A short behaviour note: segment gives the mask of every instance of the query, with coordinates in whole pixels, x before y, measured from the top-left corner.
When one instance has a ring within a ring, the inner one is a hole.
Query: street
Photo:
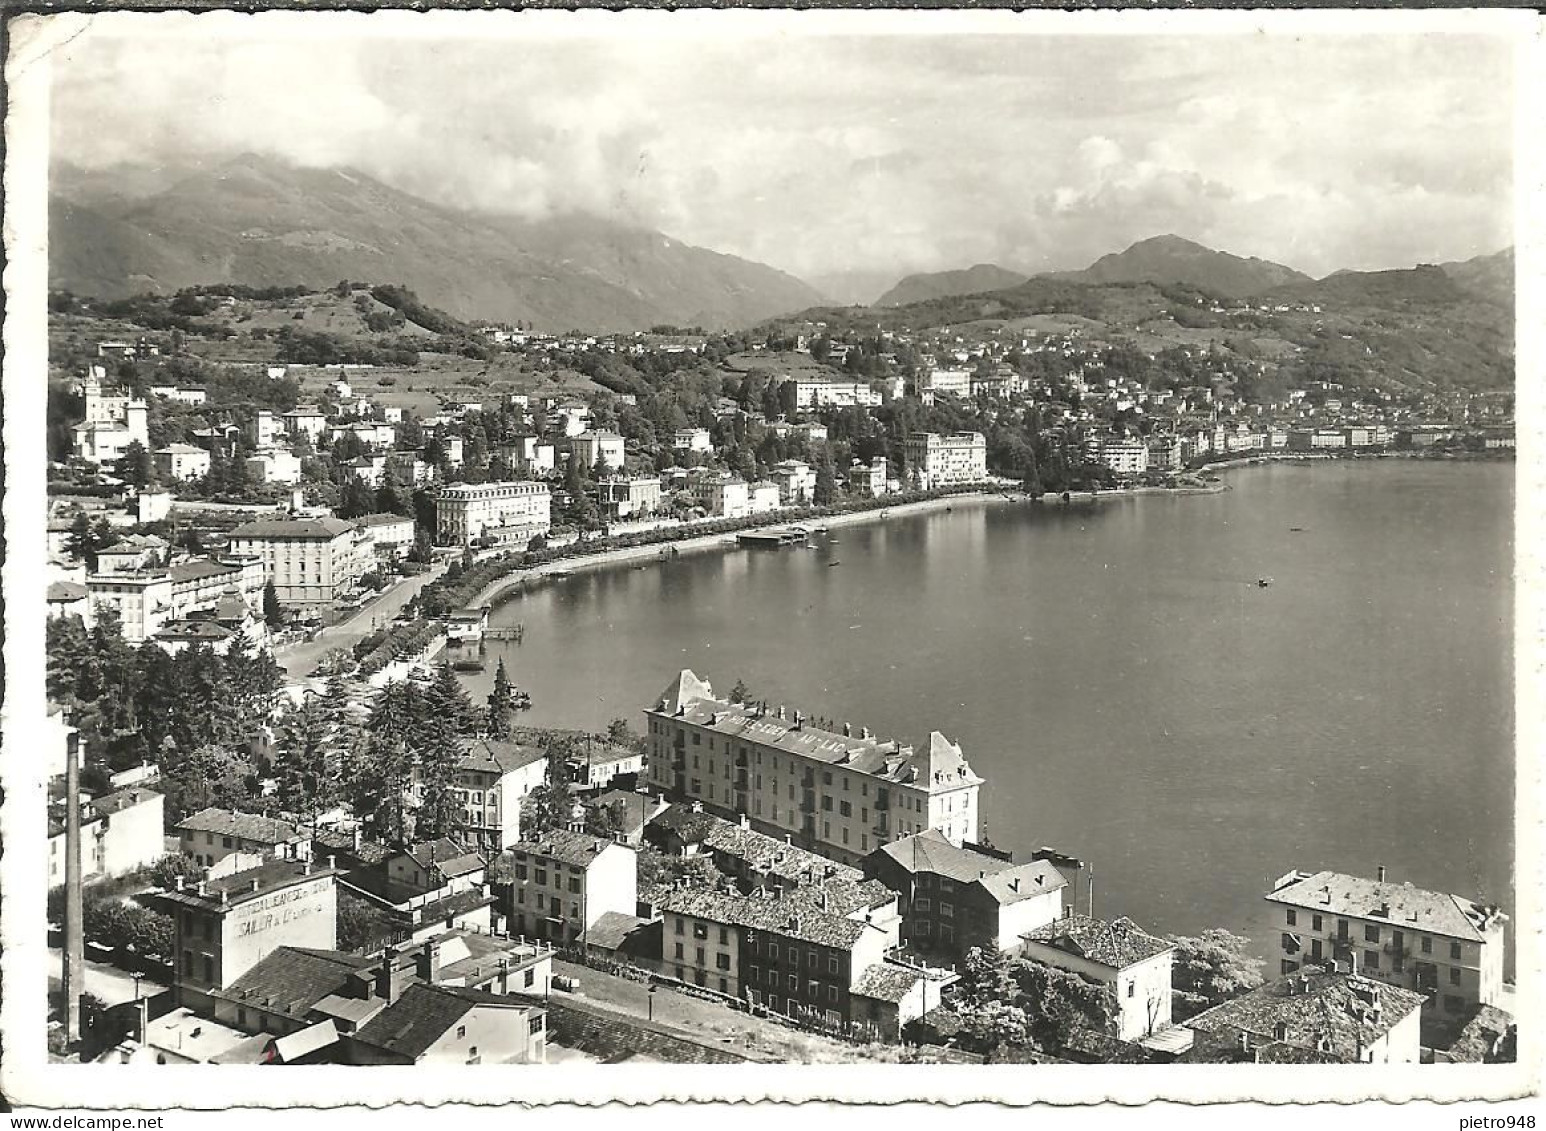
[[[134,978],[130,973],[110,965],[94,961],[88,958],[85,962],[85,981],[84,990],[109,1005],[135,1000],[136,994]],[[63,955],[60,948],[49,948],[49,960],[48,975],[51,985],[62,981]],[[139,982],[139,996],[148,998],[160,993],[168,987],[143,976]]]
[[[425,573],[405,579],[347,620],[319,632],[315,640],[282,646],[275,653],[275,660],[292,682],[307,678],[326,654],[336,648],[348,649],[367,636],[376,628],[391,621],[426,585],[442,576],[448,567],[442,563],[436,563]]]

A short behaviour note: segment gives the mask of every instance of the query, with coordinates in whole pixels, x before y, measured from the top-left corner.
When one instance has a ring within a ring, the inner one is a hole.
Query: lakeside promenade
[[[736,533],[716,532],[685,537],[679,540],[608,549],[591,554],[577,555],[534,566],[515,566],[510,573],[492,581],[467,602],[469,609],[495,604],[507,592],[546,577],[645,561],[655,561],[674,550],[679,555],[734,549],[737,545]],[[994,490],[982,490],[849,512],[840,512],[823,516],[794,516],[767,523],[769,527],[795,525],[830,528],[883,521],[892,516],[914,515],[948,509],[956,504],[1003,505],[1026,501]]]

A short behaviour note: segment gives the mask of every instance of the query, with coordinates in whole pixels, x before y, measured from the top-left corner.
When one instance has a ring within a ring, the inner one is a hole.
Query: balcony
[[[886,790],[882,789],[877,791],[874,807],[878,813],[886,811],[890,809],[889,799],[889,795]]]
[[[1387,942],[1381,948],[1382,952],[1386,954],[1404,959],[1410,957],[1412,952],[1405,944],[1400,944],[1392,942]]]
[[[817,810],[816,794],[811,790],[803,791],[799,807],[802,813],[814,814]]]
[[[742,769],[736,772],[734,779],[734,786],[737,791],[747,791],[750,787],[750,776],[746,770]]]
[[[801,773],[800,783],[801,787],[808,790],[814,789],[817,783],[814,770],[806,770]]]
[[[890,832],[889,823],[889,817],[885,814],[878,814],[873,827],[873,831],[879,836],[888,836]]]

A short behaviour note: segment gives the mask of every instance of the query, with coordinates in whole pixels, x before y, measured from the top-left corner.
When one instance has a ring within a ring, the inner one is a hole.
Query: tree
[[[1024,1045],[1029,1043],[1031,1032],[1030,1020],[1025,1010],[1018,1006],[1001,1001],[987,1001],[977,1004],[960,1004],[955,1007],[961,1021],[961,1038],[980,1052],[990,1052],[1003,1045]]]
[[[750,689],[743,679],[738,679],[730,693],[729,702],[737,704],[745,704],[754,698]]]
[[[427,713],[430,718],[444,719],[456,734],[470,737],[478,732],[482,719],[448,661],[443,661],[437,668],[434,680],[424,693],[426,700]]]
[[[1076,974],[1029,960],[1020,960],[1012,963],[1011,972],[1030,1026],[1030,1037],[1044,1050],[1054,1052],[1066,1045],[1069,1035],[1076,1029],[1086,1029],[1109,1035],[1114,1033],[1118,1004],[1111,989],[1106,985],[1087,981]]]
[[[163,856],[151,866],[150,877],[153,883],[164,889],[174,889],[179,876],[186,882],[195,882],[204,876],[206,870],[181,852],[174,852]]]
[[[1172,970],[1173,988],[1206,998],[1211,1005],[1236,997],[1263,984],[1262,960],[1249,956],[1250,939],[1220,928],[1212,928],[1195,937],[1171,935],[1170,939],[1176,946]]]
[[[138,489],[143,489],[155,480],[155,470],[151,454],[139,440],[133,440],[128,445],[123,456],[118,463],[118,472],[125,482]]]
[[[957,1000],[964,1005],[980,1006],[990,1002],[1013,1002],[1019,995],[1019,988],[1012,975],[1009,957],[995,947],[972,947],[966,956],[960,981],[957,988]]]
[[[835,500],[835,471],[831,455],[824,450],[818,460],[815,470],[815,480],[813,500],[817,506],[830,506]]]
[[[264,586],[262,600],[262,609],[264,621],[269,628],[279,628],[284,622],[283,611],[277,595],[277,590],[273,581],[268,579]]]
[[[487,728],[491,737],[502,741],[510,737],[510,717],[516,709],[515,688],[509,679],[503,656],[498,661],[491,691],[487,699]]]
[[[567,827],[571,816],[572,801],[569,789],[570,777],[568,761],[574,741],[566,736],[553,735],[548,738],[546,749],[547,762],[543,782],[531,790],[526,799],[522,823],[524,836],[532,837]]]
[[[642,737],[634,731],[626,718],[619,717],[610,721],[607,728],[606,734],[608,742],[614,746],[629,749],[635,749],[642,743]]]
[[[333,725],[324,703],[309,695],[301,705],[291,707],[282,714],[275,727],[274,775],[276,779],[276,799],[283,810],[309,819],[315,825],[317,815],[334,805],[338,797],[338,776],[330,748]]]

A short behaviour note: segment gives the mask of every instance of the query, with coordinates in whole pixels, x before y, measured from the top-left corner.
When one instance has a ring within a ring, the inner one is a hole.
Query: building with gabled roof
[[[408,987],[404,994],[378,1013],[349,1039],[348,1062],[355,1064],[498,1064],[546,1062],[546,1012],[540,1005],[478,990],[419,983]]]
[[[210,807],[186,817],[173,828],[179,835],[181,852],[196,863],[208,868],[234,852],[244,852],[266,858],[287,859],[307,859],[310,854],[310,841],[293,823],[263,815]]]
[[[1042,859],[1016,865],[1008,855],[951,843],[939,830],[931,829],[880,847],[863,861],[865,874],[884,883],[899,896],[904,941],[917,952],[961,961],[974,946],[1012,952],[1020,950],[1023,934],[1063,917],[1063,891],[1068,881],[1051,862]]]
[[[1419,1063],[1422,995],[1352,974],[1311,965],[1196,1015],[1183,1024],[1195,1033],[1193,1047],[1179,1059],[1191,1063],[1247,1062],[1276,1063]]]
[[[1374,880],[1326,870],[1312,873],[1295,870],[1279,877],[1266,897],[1279,930],[1279,973],[1291,973],[1304,963],[1355,962],[1360,973],[1389,985],[1411,989],[1428,997],[1425,1011],[1430,1018],[1459,1019],[1481,1004],[1501,1004],[1504,995],[1505,931],[1508,916],[1497,906],[1388,880],[1383,866]]]
[[[779,837],[789,836],[798,846],[853,864],[895,837],[937,828],[953,843],[977,838],[978,790],[982,783],[957,745],[935,730],[924,747],[904,746],[848,724],[820,725],[800,712],[758,703],[735,704],[715,698],[709,683],[684,669],[646,712],[650,786],[693,801],[727,817],[745,813],[754,829]]]
[[[453,794],[461,807],[460,820],[454,832],[458,840],[485,855],[493,856],[520,839],[521,801],[544,780],[547,752],[538,746],[478,736],[469,743],[458,763]]]
[[[278,1037],[297,1032],[315,1023],[314,1010],[320,1001],[345,991],[352,979],[370,980],[371,958],[325,949],[285,945],[274,949],[229,985],[209,992],[215,1020],[249,1033],[264,1032]]]
[[[1137,1041],[1171,1025],[1173,942],[1148,934],[1125,917],[1109,921],[1078,914],[1067,914],[1022,936],[1021,957],[1107,985],[1112,992],[1117,1010],[1115,1037],[1124,1041]]]

